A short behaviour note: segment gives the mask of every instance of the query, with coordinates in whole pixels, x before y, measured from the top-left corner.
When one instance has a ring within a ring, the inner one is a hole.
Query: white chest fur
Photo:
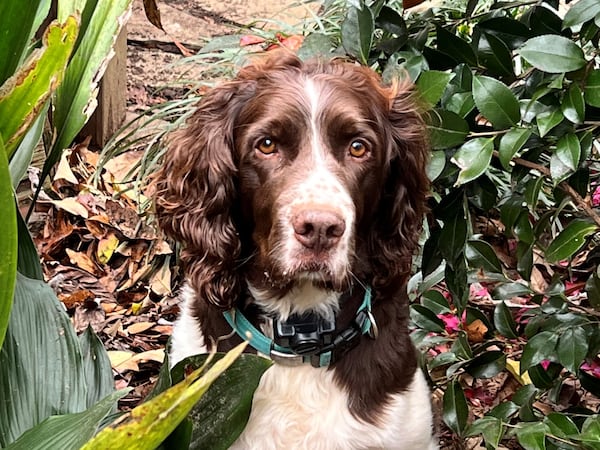
[[[348,408],[348,397],[333,380],[333,373],[324,369],[316,369],[309,366],[289,367],[274,364],[263,376],[254,397],[250,419],[244,432],[231,448],[236,449],[323,449],[338,449],[342,450],[359,449],[385,449],[432,450],[438,448],[432,436],[431,414],[429,392],[422,373],[418,371],[408,391],[394,396],[385,412],[380,426],[365,423],[353,417]]]

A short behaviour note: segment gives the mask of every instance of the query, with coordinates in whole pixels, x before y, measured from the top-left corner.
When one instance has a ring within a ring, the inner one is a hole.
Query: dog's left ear
[[[425,125],[411,87],[405,84],[393,87],[389,90],[390,102],[387,117],[388,121],[386,133],[389,149],[389,163],[387,176],[377,215],[376,233],[371,237],[371,253],[374,257],[376,277],[374,284],[386,285],[398,278],[405,281],[410,273],[412,257],[417,248],[426,209],[426,199],[430,183],[426,173],[429,151]]]

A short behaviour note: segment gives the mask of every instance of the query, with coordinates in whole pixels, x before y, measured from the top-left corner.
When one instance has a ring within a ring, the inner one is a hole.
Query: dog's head
[[[427,151],[423,124],[406,84],[385,88],[376,74],[367,68],[341,61],[304,63],[291,54],[277,53],[272,57],[242,69],[237,78],[214,89],[205,96],[183,130],[173,137],[162,168],[156,177],[157,191],[156,209],[160,225],[169,236],[185,244],[181,255],[189,281],[200,297],[221,308],[229,308],[238,297],[245,281],[276,299],[299,284],[308,283],[338,291],[345,289],[355,278],[378,289],[406,279],[420,230],[428,184],[425,169]]]

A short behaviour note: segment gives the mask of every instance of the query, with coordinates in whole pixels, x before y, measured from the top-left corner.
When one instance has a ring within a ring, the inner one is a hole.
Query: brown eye
[[[278,150],[275,143],[272,139],[267,137],[259,141],[257,147],[256,145],[257,150],[266,155],[269,155],[274,153]]]
[[[351,156],[355,158],[360,158],[364,157],[367,153],[368,149],[364,142],[363,142],[359,140],[354,140],[350,145],[349,151]]]

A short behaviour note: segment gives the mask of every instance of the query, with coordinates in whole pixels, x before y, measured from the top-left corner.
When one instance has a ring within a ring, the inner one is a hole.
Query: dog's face
[[[380,182],[390,150],[385,145],[385,133],[379,122],[389,105],[386,99],[375,95],[376,84],[368,95],[332,75],[309,75],[299,71],[276,72],[257,86],[252,98],[244,103],[235,126],[235,148],[238,160],[239,192],[242,211],[242,224],[253,227],[251,251],[255,252],[252,284],[280,286],[309,280],[341,289],[346,286],[354,265],[358,223],[372,221],[373,205],[378,203],[382,187]],[[373,82],[365,77],[366,84]]]
[[[187,245],[182,257],[187,264],[188,277],[201,296],[220,306],[228,307],[235,301],[244,279],[262,290],[271,290],[275,298],[298,284],[309,282],[316,286],[341,291],[356,277],[362,282],[375,285],[407,273],[406,264],[415,248],[423,212],[427,185],[425,170],[426,151],[421,120],[404,87],[396,90],[383,87],[378,77],[370,70],[350,63],[303,63],[294,57],[278,55],[265,63],[244,68],[236,80],[215,89],[200,104],[198,110],[167,153],[165,164],[157,177],[157,210],[160,223],[167,233]]]

